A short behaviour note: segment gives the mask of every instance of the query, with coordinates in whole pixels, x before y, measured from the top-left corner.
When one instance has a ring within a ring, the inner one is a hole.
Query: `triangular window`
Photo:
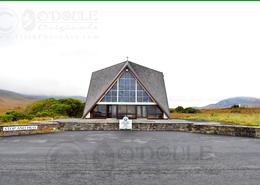
[[[106,94],[101,101],[102,102],[153,102],[152,100],[141,85],[128,69],[126,69],[113,86]]]

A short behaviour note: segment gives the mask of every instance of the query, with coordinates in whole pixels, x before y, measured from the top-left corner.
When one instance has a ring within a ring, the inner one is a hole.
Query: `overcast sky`
[[[189,106],[201,106],[216,102],[224,98],[238,96],[245,96],[260,97],[260,67],[260,2],[72,2],[16,2],[4,3],[0,2],[0,88],[30,94],[61,95],[77,95],[86,96],[92,71],[100,69],[124,61],[128,55],[130,61],[164,72],[169,103],[172,108],[178,105]]]

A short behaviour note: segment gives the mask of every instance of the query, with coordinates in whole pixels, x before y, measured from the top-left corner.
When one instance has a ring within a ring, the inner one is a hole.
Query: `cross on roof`
[[[128,62],[129,57],[127,56],[126,58]]]

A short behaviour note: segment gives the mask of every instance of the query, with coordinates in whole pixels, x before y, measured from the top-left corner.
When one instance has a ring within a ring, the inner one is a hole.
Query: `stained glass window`
[[[117,81],[112,88],[104,97],[101,101],[102,102],[152,102],[151,98],[149,96],[145,91],[141,85],[139,83],[129,71],[125,71]]]
[[[108,92],[102,100],[102,102],[117,102],[117,83],[115,83],[111,90]]]
[[[130,72],[124,72],[122,76],[120,77],[119,82],[119,92],[118,101],[121,102],[135,102],[135,90],[136,90],[135,86],[136,81],[135,79]]]
[[[143,88],[141,86],[138,82],[137,84],[137,102],[152,102],[151,98],[150,98]]]

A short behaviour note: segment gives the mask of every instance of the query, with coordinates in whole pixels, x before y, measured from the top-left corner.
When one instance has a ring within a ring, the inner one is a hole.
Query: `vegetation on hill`
[[[195,113],[199,113],[200,111],[200,110],[190,107],[184,108],[181,106],[179,106],[174,109],[170,109],[171,114],[172,113],[174,112],[181,113],[193,113],[191,114]]]
[[[43,118],[50,119],[64,117],[81,117],[83,112],[84,104],[79,100],[70,98],[60,99],[49,98],[49,99],[40,100],[33,103],[27,106],[24,111],[20,112],[16,111],[9,111],[4,114],[0,116],[0,122],[4,123],[5,122],[11,122],[16,121],[27,122],[31,120],[38,120],[38,119],[42,120]]]
[[[60,99],[48,98],[50,99],[41,100],[34,103],[30,105],[25,109],[25,113],[26,113],[30,115],[34,115],[38,117],[51,116],[58,116],[77,117],[82,117],[83,107],[84,109],[83,104],[80,100],[69,98],[64,99]]]
[[[234,124],[252,126],[260,126],[260,108],[242,108],[235,106],[230,107],[232,108],[216,109],[201,109],[200,112],[194,113],[173,112],[171,115],[172,118],[184,119],[202,121],[207,121],[220,122],[230,124]]]
[[[67,97],[63,96],[55,96],[37,95],[27,95],[10,91],[0,89],[0,115],[5,113],[6,112],[10,111],[15,110],[19,112],[24,111],[25,108],[30,104],[35,101],[40,100],[52,98],[59,99],[71,98],[80,100],[83,102],[85,101],[85,97],[79,96],[71,96]]]

